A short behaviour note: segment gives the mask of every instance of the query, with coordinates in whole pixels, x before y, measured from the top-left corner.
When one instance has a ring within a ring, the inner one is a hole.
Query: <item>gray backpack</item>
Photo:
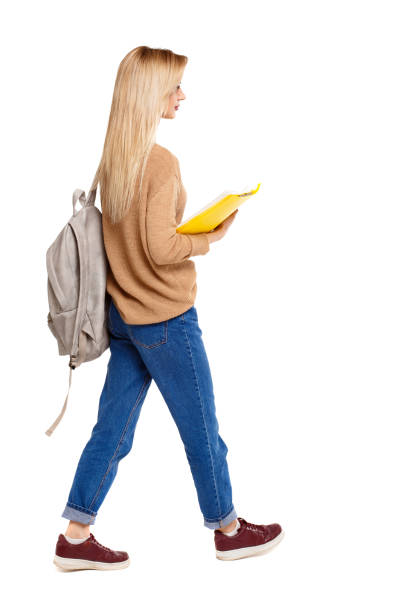
[[[48,326],[57,341],[59,355],[70,355],[69,389],[61,413],[45,433],[50,436],[62,418],[66,409],[72,378],[72,371],[82,363],[97,359],[109,346],[109,334],[107,326],[107,315],[111,297],[106,292],[106,280],[108,263],[104,247],[102,225],[102,214],[95,204],[97,183],[95,178],[87,199],[83,190],[77,188],[73,194],[73,215],[46,252],[46,262],[48,278],[47,288],[49,305]],[[76,212],[76,201],[79,200],[82,208]]]

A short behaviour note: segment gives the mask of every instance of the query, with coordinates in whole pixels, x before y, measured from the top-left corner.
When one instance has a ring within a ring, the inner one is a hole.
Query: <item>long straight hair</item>
[[[120,63],[116,78],[107,130],[101,160],[97,169],[92,188],[99,182],[102,212],[107,214],[112,224],[118,223],[124,216],[135,200],[141,197],[143,177],[148,156],[155,142],[156,132],[161,118],[168,108],[169,97],[179,83],[188,60],[186,56],[176,54],[168,49],[152,48],[145,46],[139,46],[130,51]]]

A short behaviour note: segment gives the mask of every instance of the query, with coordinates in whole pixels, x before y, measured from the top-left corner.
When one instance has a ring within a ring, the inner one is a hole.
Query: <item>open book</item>
[[[255,189],[239,193],[235,193],[227,191],[221,194],[206,206],[187,219],[180,225],[176,228],[176,232],[181,233],[188,233],[192,234],[208,232],[214,229],[220,224],[239,207],[242,203],[253,195],[259,190],[261,183]]]

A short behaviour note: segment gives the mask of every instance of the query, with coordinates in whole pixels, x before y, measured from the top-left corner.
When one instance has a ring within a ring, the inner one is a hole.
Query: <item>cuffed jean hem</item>
[[[95,515],[89,514],[67,504],[62,515],[62,517],[73,521],[91,525],[95,523]]]
[[[208,519],[204,518],[204,525],[210,529],[216,529],[224,527],[230,523],[237,518],[237,513],[233,507],[230,512],[221,519],[217,520],[218,519]]]

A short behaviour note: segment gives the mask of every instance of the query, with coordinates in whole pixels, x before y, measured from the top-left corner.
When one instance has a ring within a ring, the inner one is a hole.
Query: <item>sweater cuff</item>
[[[201,233],[199,234],[187,234],[191,241],[192,247],[190,257],[197,255],[203,255],[207,253],[210,249],[210,244],[206,233]]]

